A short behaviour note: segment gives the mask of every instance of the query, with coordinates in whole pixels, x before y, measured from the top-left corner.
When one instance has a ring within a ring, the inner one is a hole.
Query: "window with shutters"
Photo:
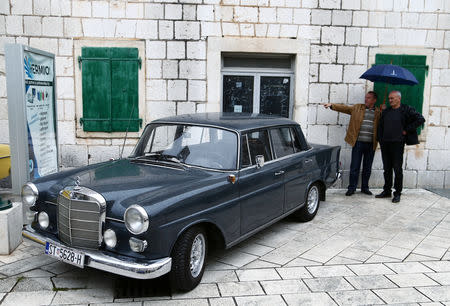
[[[95,132],[121,132],[125,131],[138,132],[143,120],[139,118],[138,91],[138,74],[141,64],[137,48],[124,48],[86,47],[81,48],[81,55],[78,59],[79,67],[82,72],[82,87],[83,115],[80,121],[84,131]]]
[[[389,105],[387,95],[391,90],[398,90],[402,93],[401,103],[409,105],[415,108],[415,110],[423,114],[424,90],[425,80],[428,71],[428,67],[426,64],[426,56],[420,55],[377,54],[376,54],[375,59],[375,64],[391,64],[403,67],[409,70],[416,78],[418,80],[419,84],[413,86],[403,85],[394,85],[382,83],[374,83],[374,90],[378,95],[377,105],[381,105],[385,99],[386,105]],[[421,127],[420,126],[418,130],[419,135],[421,131]]]

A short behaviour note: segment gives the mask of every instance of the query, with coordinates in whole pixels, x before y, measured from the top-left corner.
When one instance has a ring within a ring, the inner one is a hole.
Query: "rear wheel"
[[[203,276],[207,252],[207,237],[205,231],[200,227],[191,227],[181,235],[177,241],[172,252],[172,269],[170,275],[170,280],[172,288],[176,290],[187,291],[191,290],[197,286]]]
[[[318,184],[317,183],[310,186],[307,193],[306,202],[304,206],[294,214],[298,217],[300,221],[304,222],[309,221],[313,219],[317,213],[319,207],[320,201],[320,188]]]

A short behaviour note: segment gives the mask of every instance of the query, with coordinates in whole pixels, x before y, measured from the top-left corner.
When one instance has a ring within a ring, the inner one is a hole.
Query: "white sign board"
[[[11,170],[12,186],[14,194],[20,194],[22,185],[26,182],[58,171],[58,149],[57,142],[55,90],[55,58],[54,54],[19,44],[5,44],[6,77],[8,98],[8,114],[11,155]]]
[[[27,129],[29,134],[28,143],[30,159],[29,166],[32,179],[54,173],[58,171],[55,125],[54,102],[53,92],[54,80],[54,59],[28,51],[24,51],[24,56],[25,88],[25,100],[27,120]]]

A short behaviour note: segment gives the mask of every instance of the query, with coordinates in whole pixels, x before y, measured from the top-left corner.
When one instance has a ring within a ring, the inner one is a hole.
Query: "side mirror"
[[[265,159],[264,161],[264,156],[262,155],[257,155],[255,159],[256,163],[256,165],[257,169],[262,168],[264,165]]]

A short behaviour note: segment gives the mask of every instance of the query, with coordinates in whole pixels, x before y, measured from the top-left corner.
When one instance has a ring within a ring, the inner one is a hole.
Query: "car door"
[[[241,147],[241,169],[239,175],[240,211],[241,211],[241,236],[265,224],[283,213],[284,199],[284,172],[281,165],[277,162],[272,160],[272,152],[268,132],[265,128],[247,133],[242,136]],[[259,169],[256,164],[256,156],[263,155],[266,163]]]
[[[308,152],[302,150],[298,136],[292,127],[284,127],[271,130],[271,136],[273,143],[275,153],[277,157],[285,159],[286,168],[284,180],[285,182],[285,196],[284,213],[304,203],[306,193],[306,189],[311,178],[310,177],[311,168],[313,164],[313,160]]]

